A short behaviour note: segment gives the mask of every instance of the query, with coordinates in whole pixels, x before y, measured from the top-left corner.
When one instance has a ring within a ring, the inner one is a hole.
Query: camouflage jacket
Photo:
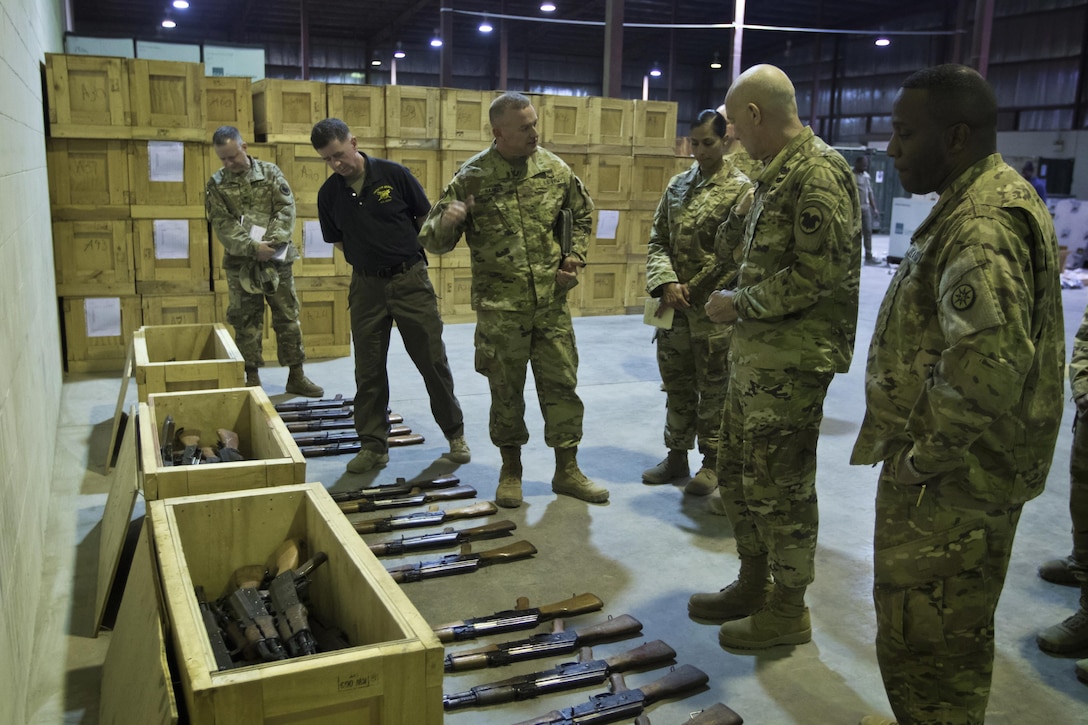
[[[742,256],[734,302],[739,318],[735,325],[731,353],[732,363],[768,369],[795,369],[819,372],[844,372],[849,368],[855,340],[861,260],[861,227],[858,195],[851,170],[841,155],[821,140],[807,127],[770,161],[756,180],[754,201],[745,221]]]
[[[692,305],[702,307],[711,291],[731,278],[737,269],[732,253],[720,260],[715,254],[715,238],[718,228],[728,220],[732,207],[752,184],[726,157],[721,167],[712,177],[703,179],[698,164],[672,178],[657,207],[648,246],[646,277],[646,292],[656,297],[661,295],[660,286],[676,282],[692,286]]]
[[[209,178],[205,190],[206,215],[217,237],[225,248],[224,267],[237,269],[247,260],[254,260],[259,242],[251,238],[250,231],[254,225],[266,228],[262,239],[275,246],[289,244],[285,262],[291,263],[300,256],[291,242],[295,224],[295,206],[293,194],[280,169],[274,164],[250,157],[251,167],[247,172],[235,174],[222,167]]]
[[[539,147],[522,168],[509,164],[493,146],[466,161],[451,181],[424,221],[419,238],[427,252],[441,254],[452,251],[463,234],[470,251],[472,274],[472,304],[474,309],[528,311],[567,293],[556,285],[555,276],[561,261],[561,251],[554,230],[561,209],[568,208],[573,212],[572,254],[585,261],[594,205],[582,183],[561,158]],[[454,200],[466,201],[471,195],[475,204],[465,221],[457,228],[444,234],[439,220],[446,207]]]
[[[1086,308],[1085,313],[1074,339],[1072,357],[1069,367],[1069,376],[1073,399],[1088,393],[1088,308]]]
[[[1045,206],[1020,174],[994,153],[969,168],[942,193],[939,201],[916,232],[881,305],[870,346],[866,375],[866,413],[850,462],[870,465],[896,456],[912,446],[917,470],[944,474],[977,500],[1006,503],[1024,502],[1041,492],[1050,466],[1063,407],[1064,326],[1054,227]]]

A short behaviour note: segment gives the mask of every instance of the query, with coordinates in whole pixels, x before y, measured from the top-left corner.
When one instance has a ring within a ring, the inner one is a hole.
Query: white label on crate
[[[184,182],[184,142],[148,141],[149,177],[151,182]]]
[[[333,245],[326,243],[322,233],[319,221],[305,221],[303,228],[304,258],[333,258]]]
[[[155,258],[160,260],[171,259],[189,259],[189,221],[169,219],[167,220],[154,220],[153,225],[153,234]]]
[[[111,298],[85,298],[84,307],[87,337],[117,337],[121,335],[121,307],[120,298],[115,297]]]
[[[613,210],[600,210],[598,214],[598,224],[596,237],[599,239],[616,239],[616,235],[619,218],[619,211]]]

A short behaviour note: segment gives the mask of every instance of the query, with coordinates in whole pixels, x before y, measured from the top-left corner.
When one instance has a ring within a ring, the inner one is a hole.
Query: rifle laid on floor
[[[640,715],[646,706],[664,698],[680,694],[704,686],[709,679],[706,673],[691,665],[683,665],[655,681],[636,689],[627,689],[621,673],[610,677],[611,691],[592,696],[587,703],[564,709],[552,711],[542,716],[521,722],[515,725],[595,725],[629,720]]]
[[[286,423],[292,423],[310,421],[326,421],[342,419],[353,419],[353,408],[349,406],[342,406],[334,408],[312,410],[302,409],[304,410],[285,411],[280,413],[281,420]]]
[[[606,682],[612,674],[635,669],[644,669],[672,661],[677,653],[662,640],[654,640],[631,650],[603,659],[593,659],[589,649],[584,647],[578,661],[562,663],[551,669],[515,677],[474,687],[467,691],[442,696],[444,709],[453,710],[468,707],[479,707],[529,699],[548,694]]]
[[[353,430],[355,426],[353,417],[349,416],[330,419],[321,419],[305,421],[286,422],[285,425],[288,431],[292,433],[333,430]],[[387,416],[388,423],[394,427],[404,422],[403,416],[390,412]]]
[[[292,438],[298,446],[316,445],[359,441],[359,434],[352,428],[312,431],[300,433],[293,433]],[[410,435],[412,431],[408,425],[394,425],[389,428],[389,437],[401,437]]]
[[[402,477],[397,477],[394,483],[380,484],[362,489],[332,493],[331,497],[335,503],[344,503],[364,499],[378,497],[388,497],[392,495],[404,495],[409,493],[414,489],[439,489],[448,488],[460,483],[460,479],[453,475],[447,475],[425,480],[409,482]]]
[[[493,502],[483,501],[463,508],[447,510],[440,510],[436,509],[425,511],[409,513],[402,513],[379,519],[370,519],[351,522],[357,533],[364,534],[439,525],[448,521],[462,519],[483,517],[497,513],[497,507]]]
[[[357,440],[324,445],[298,446],[304,457],[332,456],[353,453],[358,453],[361,449],[361,443]],[[386,442],[389,447],[393,447],[420,444],[425,442],[424,436],[417,434],[396,437],[389,437]]]
[[[377,556],[395,556],[422,550],[450,547],[478,540],[497,538],[510,535],[510,532],[516,529],[516,525],[508,519],[466,529],[456,530],[450,527],[440,532],[400,538],[368,544],[369,549]]]
[[[454,486],[454,487],[428,491],[423,489],[412,489],[407,495],[363,499],[337,504],[344,514],[379,511],[386,509],[407,507],[443,501],[473,498],[477,495],[476,489],[470,486]]]
[[[485,635],[532,629],[544,622],[561,617],[573,616],[599,610],[603,607],[603,601],[594,594],[584,593],[565,600],[538,607],[530,607],[528,598],[519,597],[514,609],[443,625],[432,628],[441,642],[448,642],[470,640]]]
[[[345,398],[343,394],[337,394],[334,398],[326,399],[295,401],[282,402],[274,404],[274,408],[278,413],[314,410],[327,409],[353,406],[354,402],[354,398]]]
[[[697,713],[693,713],[689,720],[684,721],[683,725],[743,725],[743,720],[739,714],[727,706],[719,702]]]
[[[420,581],[427,579],[474,572],[485,566],[508,562],[530,557],[537,553],[537,548],[527,541],[519,541],[509,545],[476,553],[472,553],[469,545],[463,546],[462,552],[445,556],[438,560],[398,566],[386,568],[396,583],[406,583]]]
[[[642,631],[642,624],[628,613],[615,618],[610,618],[602,623],[574,630],[563,630],[563,620],[554,620],[552,631],[539,633],[525,639],[494,644],[485,647],[449,654],[445,656],[444,667],[446,672],[456,672],[503,666],[517,662],[539,659],[559,654],[572,654],[582,647],[596,643],[635,635]]]

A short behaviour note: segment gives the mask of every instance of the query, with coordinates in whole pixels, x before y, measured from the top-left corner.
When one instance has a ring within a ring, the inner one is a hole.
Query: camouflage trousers
[[[716,460],[728,372],[727,355],[732,326],[713,323],[707,319],[704,310],[676,310],[671,330],[657,330],[656,337],[658,366],[666,395],[666,416],[663,441],[668,450],[691,450],[697,438],[700,452],[711,461]]]
[[[395,323],[406,351],[422,377],[429,397],[432,415],[447,438],[463,434],[463,414],[454,392],[454,384],[442,337],[443,323],[438,310],[436,296],[424,261],[420,260],[407,271],[389,278],[368,277],[356,272],[352,276],[349,292],[349,308],[355,357],[356,394],[354,408],[354,420],[362,448],[382,452],[387,451],[389,427],[387,411],[390,393],[387,363],[392,327]]]
[[[1082,584],[1088,583],[1088,422],[1078,414],[1073,423],[1073,440],[1070,458],[1070,501],[1069,505],[1072,524],[1072,534],[1073,542],[1072,555],[1074,563],[1072,569]]]
[[[742,558],[767,555],[775,581],[792,588],[804,588],[814,580],[814,556],[818,531],[818,512],[816,488],[816,451],[825,395],[834,373],[791,370],[760,369],[734,365],[730,367],[717,468],[720,494],[735,535],[738,553]]]
[[[874,599],[877,617],[876,649],[883,682],[897,722],[924,725],[982,725],[989,696],[994,656],[994,614],[1003,586],[1022,505],[994,505],[970,498],[951,477],[931,479],[919,501],[920,487],[896,485],[892,461],[884,463],[878,486],[874,541]]]
[[[525,386],[527,365],[531,363],[539,405],[543,416],[545,444],[554,448],[576,448],[582,436],[583,404],[576,392],[578,355],[571,317],[564,297],[526,313],[509,311],[477,310],[477,324],[475,332],[475,369],[488,378],[491,394],[489,429],[492,442],[499,447],[524,445],[529,437],[525,422]]]
[[[234,328],[236,343],[244,359],[246,367],[259,367],[264,365],[262,346],[263,325],[266,301],[271,312],[272,327],[276,335],[278,365],[285,366],[301,365],[306,359],[299,319],[299,304],[293,280],[292,265],[278,265],[280,278],[276,293],[269,295],[249,293],[242,286],[238,269],[225,268],[229,297],[226,321]]]

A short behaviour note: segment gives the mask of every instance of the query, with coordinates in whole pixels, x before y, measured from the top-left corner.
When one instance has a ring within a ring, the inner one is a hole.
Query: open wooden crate
[[[267,395],[260,387],[238,387],[216,390],[149,394],[146,403],[139,403],[140,461],[142,489],[147,500],[207,493],[217,493],[305,482],[305,460]],[[200,446],[214,445],[217,429],[224,428],[237,433],[243,461],[202,465],[163,466],[160,434],[167,415],[173,416],[176,427],[201,431]]]
[[[427,624],[357,534],[320,483],[153,501],[149,512],[184,697],[192,725],[274,722],[376,725],[436,725],[442,722],[443,648]],[[310,575],[310,609],[346,632],[350,648],[218,672],[193,588],[202,585],[210,599],[225,594],[233,571],[242,566],[263,562],[285,539],[302,539],[309,555],[325,552],[329,560]]]
[[[135,372],[139,401],[146,403],[150,394],[240,387],[244,386],[244,359],[225,325],[218,323],[194,324],[143,326],[134,335]]]

